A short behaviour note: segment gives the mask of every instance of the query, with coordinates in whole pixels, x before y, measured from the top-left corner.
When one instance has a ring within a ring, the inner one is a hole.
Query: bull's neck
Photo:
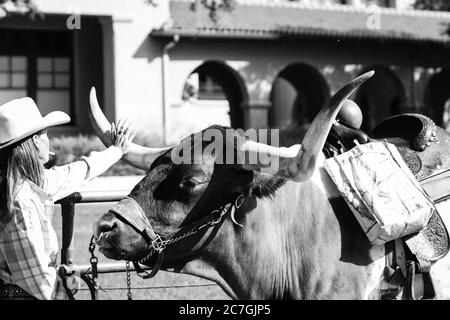
[[[245,226],[241,228],[228,219],[225,221],[210,247],[214,248],[202,257],[203,262],[212,261],[217,261],[209,274],[211,278],[220,284],[234,297],[246,299],[285,298],[291,297],[300,298],[307,295],[302,288],[306,288],[299,277],[298,267],[309,273],[316,268],[309,263],[318,257],[313,258],[320,250],[314,246],[320,246],[314,239],[318,237],[327,221],[327,198],[316,190],[313,182],[298,183],[288,182],[277,190],[273,197],[247,199],[243,211],[236,213],[236,219]],[[202,272],[208,269],[202,264]],[[200,270],[197,262],[196,269]],[[325,205],[325,209],[320,208]]]
[[[325,261],[326,247],[337,242],[337,237],[330,243],[322,239],[323,231],[329,228],[336,228],[329,202],[323,191],[319,189],[315,182],[311,180],[303,183],[288,182],[277,191],[274,198],[257,199],[257,207],[249,214],[246,223],[251,231],[252,236],[248,236],[248,232],[244,232],[245,238],[236,233],[236,240],[243,246],[248,248],[248,255],[253,251],[261,252],[261,256],[253,256],[253,263],[249,263],[244,259],[237,258],[235,263],[240,263],[242,268],[247,268],[246,275],[258,274],[255,278],[250,277],[243,282],[262,280],[260,284],[243,287],[243,294],[250,298],[310,298],[314,289],[314,278],[322,267],[320,261]],[[257,288],[252,292],[245,292],[246,288]],[[334,238],[337,232],[333,232],[332,237]],[[256,245],[256,249],[251,248]]]
[[[245,226],[241,228],[228,219],[223,224],[207,252],[201,258],[201,272],[209,278],[219,283],[233,297],[247,299],[268,299],[289,298],[302,299],[333,298],[335,293],[345,298],[345,290],[358,294],[363,289],[358,287],[349,288],[349,283],[362,271],[355,268],[355,261],[346,264],[346,259],[356,259],[358,263],[367,263],[361,255],[354,256],[347,251],[368,252],[363,238],[346,239],[340,234],[344,231],[352,235],[351,229],[359,228],[353,220],[347,221],[350,216],[346,211],[335,207],[343,204],[330,202],[330,191],[323,188],[320,175],[309,181],[302,183],[288,182],[277,190],[273,198],[248,199],[247,203],[251,204],[251,200],[255,201],[255,207],[245,213],[237,214],[236,219]],[[334,292],[331,288],[340,286],[344,292]],[[345,213],[348,217],[340,217],[335,211]],[[344,244],[349,241],[354,243],[343,248]],[[362,235],[358,229],[357,235]]]

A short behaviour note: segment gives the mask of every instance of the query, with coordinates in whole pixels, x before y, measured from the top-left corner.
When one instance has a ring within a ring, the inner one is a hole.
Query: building
[[[364,129],[369,130],[386,116],[402,112],[418,112],[428,114],[439,124],[444,124],[450,112],[446,103],[450,96],[450,80],[449,39],[450,13],[410,10],[411,0],[332,0],[324,1],[238,0],[234,9],[220,11],[214,20],[209,11],[200,5],[194,10],[195,1],[187,0],[162,1],[158,0],[101,1],[97,0],[34,0],[45,17],[32,20],[17,13],[0,20],[0,103],[19,96],[28,95],[36,99],[44,114],[55,108],[71,113],[73,121],[68,125],[53,130],[56,135],[91,131],[87,111],[90,87],[95,86],[106,115],[112,120],[127,116],[133,121],[141,135],[157,136],[163,143],[172,143],[189,133],[214,123],[243,128],[298,128],[307,126],[323,103],[346,82],[367,70],[376,70],[376,75],[353,97],[362,108],[365,116]]]

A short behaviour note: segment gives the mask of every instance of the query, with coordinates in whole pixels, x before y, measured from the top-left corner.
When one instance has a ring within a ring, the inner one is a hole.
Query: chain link
[[[91,255],[90,262],[92,270],[92,276],[91,278],[95,292],[94,295],[96,300],[98,296],[98,287],[97,283],[98,273],[97,265],[98,263],[98,259],[95,255],[94,252],[96,247],[96,243],[94,239],[94,236],[92,236],[89,246],[89,251]]]
[[[196,227],[189,231],[177,237],[172,238],[167,240],[163,240],[162,243],[164,247],[178,241],[183,239],[196,233],[202,229],[206,227],[214,225],[220,222],[223,217],[228,211],[230,208],[232,204],[230,203],[223,207],[219,210],[216,210],[221,213],[217,219],[218,220],[209,221],[201,225]]]
[[[131,285],[131,281],[130,268],[129,263],[131,262],[127,260],[126,263],[126,271],[127,289],[127,296],[128,300],[132,300]]]
[[[174,236],[166,240],[159,235],[154,238],[148,246],[150,251],[145,257],[137,262],[138,263],[145,264],[146,261],[152,257],[155,252],[161,254],[167,246],[179,241],[196,233],[202,229],[206,227],[213,226],[217,224],[221,221],[223,217],[230,209],[234,210],[240,208],[244,201],[244,197],[242,193],[235,199],[234,203],[228,203],[218,209],[214,210],[210,213],[212,215],[217,213],[219,214],[217,218],[206,222],[201,225],[192,227],[192,229],[183,233],[178,236]],[[128,266],[129,262],[127,260],[127,285],[132,286],[128,284],[130,283],[129,276]],[[131,301],[131,293],[129,289],[128,297]]]

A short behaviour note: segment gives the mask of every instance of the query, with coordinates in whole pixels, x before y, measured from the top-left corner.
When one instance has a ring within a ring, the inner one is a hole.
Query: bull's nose
[[[115,219],[116,218],[113,218],[105,219],[105,215],[101,218],[95,223],[93,228],[94,236],[98,239],[100,235],[100,234],[104,233],[105,234],[110,232],[116,228],[117,227],[117,223]]]

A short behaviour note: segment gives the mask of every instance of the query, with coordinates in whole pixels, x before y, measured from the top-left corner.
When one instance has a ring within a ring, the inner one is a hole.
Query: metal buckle
[[[155,239],[151,241],[152,248],[159,253],[164,250],[166,246],[165,241],[159,236],[161,235],[157,235]]]
[[[235,205],[236,209],[240,208],[242,205],[244,201],[244,199],[245,199],[243,194],[240,194],[235,201]]]
[[[217,219],[212,221],[211,224],[211,225],[215,225],[219,223],[221,221],[223,214],[220,214],[218,218]],[[219,213],[221,213],[221,211],[216,209],[217,210],[214,210],[210,213],[213,214],[214,214],[218,212]]]

